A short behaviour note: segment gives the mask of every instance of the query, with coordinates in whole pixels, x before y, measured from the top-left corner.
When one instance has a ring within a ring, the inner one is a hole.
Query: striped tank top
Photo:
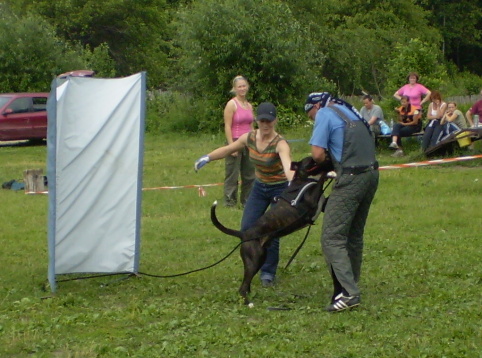
[[[248,134],[247,145],[251,162],[254,164],[256,177],[258,181],[267,184],[279,184],[287,181],[279,154],[276,151],[276,149],[278,142],[285,139],[278,134],[269,144],[263,152],[259,152],[256,145],[256,129]]]

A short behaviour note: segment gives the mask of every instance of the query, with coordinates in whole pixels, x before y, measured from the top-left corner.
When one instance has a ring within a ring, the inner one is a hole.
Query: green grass
[[[482,257],[480,246],[482,179],[482,159],[452,164],[382,171],[380,184],[366,227],[364,261],[361,285],[363,302],[358,310],[331,315],[323,311],[331,292],[331,281],[326,270],[319,243],[320,221],[312,227],[309,239],[287,271],[283,267],[304,236],[304,230],[282,239],[279,285],[263,290],[256,278],[252,288],[255,307],[250,309],[241,304],[237,292],[242,276],[242,264],[237,252],[213,268],[186,276],[162,279],[145,276],[123,280],[118,276],[59,283],[56,295],[45,290],[47,273],[47,197],[1,189],[2,214],[0,218],[0,257],[3,269],[0,275],[0,357],[425,357],[482,357],[481,309]],[[222,197],[222,186],[205,187],[208,196],[200,198],[196,188],[143,192],[141,272],[168,276],[209,265],[226,255],[239,241],[216,230],[208,218],[211,202]],[[218,183],[223,179],[223,161],[212,162],[196,175],[192,169],[194,160],[223,143],[222,136],[150,136],[146,137],[144,187]],[[25,169],[46,168],[46,146],[0,146],[0,182],[21,178]],[[379,149],[380,165],[423,160],[416,142],[407,142],[408,157],[392,159],[388,150]],[[221,221],[231,227],[239,227],[241,209],[227,209],[220,206],[218,212]],[[300,159],[310,152],[306,142],[292,142],[293,159]],[[286,134],[287,139],[309,139],[309,128]],[[268,307],[284,307],[292,310],[274,311]],[[475,153],[481,154],[481,143],[477,143]]]

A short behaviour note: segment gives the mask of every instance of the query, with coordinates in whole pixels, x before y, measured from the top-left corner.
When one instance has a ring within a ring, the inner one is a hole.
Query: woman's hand
[[[194,170],[197,172],[199,170],[208,163],[210,162],[210,159],[208,155],[205,155],[196,160],[196,161],[194,164]]]

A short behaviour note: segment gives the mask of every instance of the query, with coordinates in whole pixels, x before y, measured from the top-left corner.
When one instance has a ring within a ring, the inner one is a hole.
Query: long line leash
[[[251,241],[258,240],[259,236],[245,241],[241,241],[225,256],[214,263],[207,266],[185,272],[176,274],[168,275],[163,275],[151,274],[143,272],[126,272],[110,273],[78,277],[60,280],[56,280],[57,283],[64,282],[87,279],[113,276],[120,275],[128,275],[127,278],[134,276],[144,275],[149,277],[162,278],[171,278],[183,276],[191,274],[197,272],[209,269],[223,262],[230,256],[244,243]],[[285,267],[285,269],[289,266],[303,246],[309,234],[312,224],[309,224],[307,232],[304,238],[301,243],[292,255]],[[321,193],[323,194],[331,182],[333,180],[329,180],[326,184]],[[286,229],[288,227],[283,228],[279,229],[274,233],[280,232]]]
[[[304,238],[300,244],[294,252],[287,263],[284,269],[286,270],[297,255],[303,246],[308,236],[312,225],[309,225],[306,233]]]
[[[102,274],[86,276],[72,278],[60,280],[56,280],[57,283],[64,282],[79,280],[95,278],[106,277],[120,275],[129,275],[129,277],[143,275],[151,277],[162,278],[170,278],[182,276],[201,271],[211,268],[219,264],[225,260],[230,256],[240,247],[243,242],[251,241],[250,239],[245,241],[241,241],[226,255],[222,258],[216,262],[207,266],[200,268],[181,273],[177,274],[167,275],[161,275],[151,274],[143,272],[123,272]]]

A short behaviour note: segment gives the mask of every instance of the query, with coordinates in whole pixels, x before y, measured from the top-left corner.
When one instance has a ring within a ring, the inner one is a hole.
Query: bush
[[[7,12],[0,11],[0,46],[1,50],[0,55],[0,92],[18,92],[49,91],[52,79],[58,74],[75,69],[84,68],[84,62],[79,53],[55,35],[55,29],[51,26],[38,15],[31,15],[21,18]]]
[[[411,39],[408,44],[397,44],[395,48],[394,54],[389,63],[388,79],[385,91],[391,96],[397,89],[407,83],[406,76],[411,72],[417,72],[421,79],[418,81],[431,90],[443,90],[448,80],[447,70],[444,64],[442,55],[440,51],[436,46],[427,44],[417,39]]]
[[[222,108],[213,109],[215,107],[211,101],[201,98],[197,98],[176,92],[151,92],[147,102],[146,131],[153,133],[173,132],[184,133],[195,133],[200,131],[207,132],[219,132],[223,125]]]
[[[295,109],[300,107],[300,93],[304,95],[321,82],[321,63],[324,57],[315,51],[302,24],[295,19],[288,6],[282,2],[259,0],[208,0],[200,2],[194,2],[180,13],[175,23],[177,27],[175,39],[178,63],[180,70],[174,84],[183,92],[192,93],[194,97],[202,97],[214,100],[212,110],[217,111],[218,107],[226,105],[228,92],[231,88],[231,80],[237,75],[243,75],[248,79],[251,85],[250,95],[253,102],[268,101]]]
[[[294,128],[307,127],[312,127],[312,122],[309,118],[305,113],[300,113],[300,111],[296,112],[291,109],[281,106],[277,106],[277,114],[278,120],[277,129],[281,132],[286,132]]]
[[[455,83],[458,79],[463,86],[465,90],[465,94],[470,95],[475,95],[479,94],[482,88],[482,77],[465,71],[459,74],[454,81]],[[460,96],[460,91],[459,94]]]

